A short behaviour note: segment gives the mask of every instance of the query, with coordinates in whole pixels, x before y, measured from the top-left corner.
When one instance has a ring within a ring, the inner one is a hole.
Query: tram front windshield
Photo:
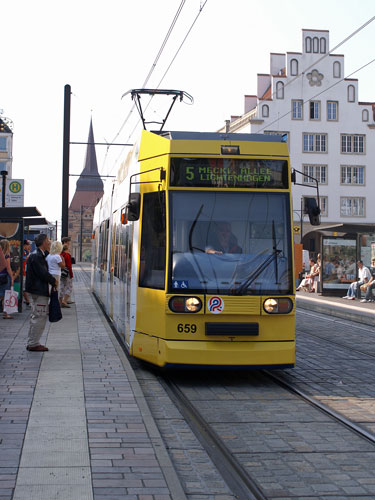
[[[292,268],[290,228],[290,211],[288,193],[240,192],[171,191],[171,246],[172,250],[170,288],[173,293],[183,293],[190,292],[216,294],[239,295],[292,294]]]

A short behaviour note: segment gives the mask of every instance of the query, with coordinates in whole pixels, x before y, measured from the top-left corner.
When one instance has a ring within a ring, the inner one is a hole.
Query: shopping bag
[[[62,319],[62,315],[58,297],[58,293],[56,289],[52,289],[50,298],[49,309],[49,322],[57,322],[61,320]]]
[[[11,289],[5,291],[4,300],[4,306],[3,311],[8,314],[17,313],[18,311],[18,294],[11,286]]]

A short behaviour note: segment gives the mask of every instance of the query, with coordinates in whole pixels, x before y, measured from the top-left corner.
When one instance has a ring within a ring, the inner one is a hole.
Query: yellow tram
[[[287,145],[280,136],[183,132],[151,132],[144,130],[141,139],[121,166],[116,180],[95,209],[93,244],[94,264],[92,287],[131,355],[159,366],[181,365],[272,367],[278,368],[293,367],[295,362],[295,312],[291,188],[291,175]]]

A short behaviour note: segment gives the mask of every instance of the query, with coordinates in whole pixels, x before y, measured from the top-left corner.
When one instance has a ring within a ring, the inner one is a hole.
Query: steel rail
[[[375,435],[371,433],[362,427],[331,408],[310,396],[300,389],[299,389],[289,382],[280,376],[267,370],[263,370],[263,373],[280,386],[286,389],[322,412],[331,417],[334,421],[338,422],[350,430],[375,445]]]
[[[176,406],[200,442],[234,495],[240,500],[268,500],[257,483],[247,472],[226,446],[220,438],[199,412],[183,393],[179,387],[170,379],[165,376],[160,376],[159,380],[169,397]]]

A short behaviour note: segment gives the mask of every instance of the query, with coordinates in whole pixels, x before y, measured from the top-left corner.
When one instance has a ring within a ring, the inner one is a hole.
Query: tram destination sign
[[[288,164],[286,160],[259,159],[208,158],[178,158],[172,157],[170,165],[170,186],[179,187],[202,187],[225,188],[252,188],[275,189],[287,189],[289,184],[288,181]]]

